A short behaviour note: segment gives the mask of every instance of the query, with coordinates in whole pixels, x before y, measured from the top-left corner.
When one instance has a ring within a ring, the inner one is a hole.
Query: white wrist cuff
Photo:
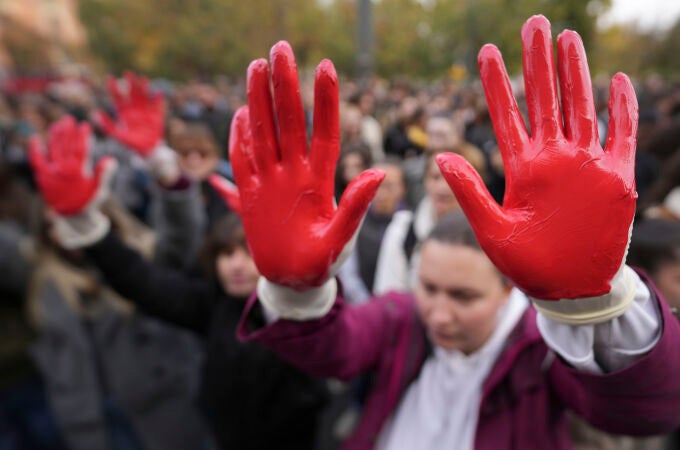
[[[636,289],[635,275],[632,269],[624,264],[612,279],[610,292],[601,296],[575,299],[561,299],[556,301],[544,300],[529,297],[537,311],[554,321],[572,325],[596,324],[610,320],[623,314],[634,300]]]
[[[152,174],[157,180],[175,180],[180,176],[180,172],[175,151],[166,145],[161,143],[154,149],[146,159]]]
[[[97,209],[87,209],[80,214],[68,216],[57,216],[54,222],[56,236],[61,246],[67,249],[74,249],[86,247],[95,243],[102,239],[110,229],[110,220]]]
[[[302,291],[298,291],[288,287],[273,283],[263,277],[259,277],[257,288],[258,297],[265,309],[279,318],[302,321],[316,319],[326,315],[334,303],[337,293],[337,283],[334,277],[328,280],[322,285]]]

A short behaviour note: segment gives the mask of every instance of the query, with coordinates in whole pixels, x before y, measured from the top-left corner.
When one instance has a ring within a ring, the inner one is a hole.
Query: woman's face
[[[247,249],[239,246],[230,252],[221,252],[216,259],[216,269],[217,277],[224,291],[231,296],[242,298],[247,298],[255,289],[259,277],[259,273],[251,256]]]
[[[456,350],[469,354],[481,348],[491,335],[496,325],[497,313],[508,297],[511,287],[506,283],[486,255],[480,250],[458,244],[443,243],[435,240],[428,240],[422,245],[418,282],[415,292],[417,309],[432,343],[447,350]]]
[[[428,138],[428,143],[427,147],[430,152],[437,153],[445,151],[452,151],[461,141],[460,137],[456,131],[454,123],[449,119],[442,117],[432,117],[427,122],[426,127],[426,131]]]
[[[446,214],[459,208],[458,202],[451,189],[442,175],[438,165],[437,164],[435,158],[430,158],[424,180],[424,184],[427,195],[432,201],[435,212],[437,218],[441,218]]]
[[[372,204],[372,208],[375,213],[388,215],[394,213],[405,195],[405,185],[403,171],[400,166],[393,164],[385,163],[376,165],[373,167],[383,170],[386,175],[377,190]]]
[[[216,150],[211,143],[203,139],[178,138],[174,144],[174,148],[178,156],[178,163],[183,172],[193,179],[199,181],[205,180],[209,175],[215,171],[219,162],[219,158]]]
[[[360,109],[356,107],[349,107],[342,110],[341,117],[341,121],[342,133],[347,136],[356,137],[360,136],[361,132],[362,115]]]

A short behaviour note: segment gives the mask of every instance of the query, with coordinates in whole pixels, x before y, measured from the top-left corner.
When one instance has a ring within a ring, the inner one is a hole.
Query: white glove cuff
[[[56,216],[54,223],[56,236],[61,246],[67,249],[74,249],[86,247],[95,243],[102,239],[110,229],[110,220],[97,209],[87,209],[79,214],[68,216]]]
[[[562,299],[555,301],[543,300],[529,297],[533,303],[534,307],[542,314],[555,321],[571,325],[595,324],[607,321],[622,315],[633,302],[636,290],[635,275],[633,269],[623,264],[612,280],[610,292],[601,296],[572,299]]]
[[[336,261],[329,268],[328,279],[321,286],[308,288],[303,291],[299,291],[270,281],[263,277],[259,278],[257,288],[258,297],[265,310],[265,315],[269,323],[278,318],[301,321],[321,318],[326,315],[333,305],[338,291],[337,282],[335,276],[344,262],[350,255],[356,243],[359,231],[365,219],[365,215],[352,236],[344,246]]]
[[[154,149],[146,159],[152,174],[157,180],[165,181],[170,180],[176,180],[180,175],[180,171],[175,151],[166,145],[161,143]]]
[[[325,316],[333,305],[337,294],[337,283],[335,278],[328,279],[323,285],[303,291],[298,291],[288,287],[270,282],[265,277],[260,277],[257,286],[257,292],[259,300],[268,312],[279,318],[301,321],[316,319]]]

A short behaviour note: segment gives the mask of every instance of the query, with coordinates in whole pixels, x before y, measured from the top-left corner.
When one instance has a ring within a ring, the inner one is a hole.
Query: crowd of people
[[[541,45],[525,46],[524,82],[502,76],[494,50],[486,46],[480,54],[480,79],[418,83],[375,78],[364,84],[337,78],[330,62],[321,62],[313,78],[298,81],[291,49],[281,42],[273,47],[270,61],[254,60],[245,79],[172,83],[128,73],[119,78],[70,73],[33,92],[0,92],[0,450],[161,450],[296,449],[535,448],[668,449],[680,446],[672,430],[680,424],[679,350],[680,340],[680,85],[653,77],[633,81],[640,115],[637,130],[626,86],[610,90],[609,80],[563,79],[587,68],[581,42],[567,33],[557,41],[561,99],[539,88],[556,83],[556,69],[538,70]],[[588,148],[623,148],[625,131],[638,141],[620,167],[634,169],[634,190],[615,191],[623,172],[604,184],[582,172],[560,172],[551,160],[532,169],[516,155],[530,150],[518,119],[537,137],[549,127],[545,105],[551,101],[565,114],[556,120],[570,138],[589,134]],[[573,275],[569,286],[545,288],[546,273],[566,272],[561,255],[531,247],[587,249],[573,239],[607,241],[607,230],[633,227],[629,245],[612,244],[622,255],[577,263],[586,274],[611,269],[607,283],[623,282],[627,307],[604,318],[579,319],[571,309],[555,311],[551,300],[607,296]],[[578,214],[572,225],[561,212],[521,224],[529,233],[497,229],[507,217],[494,207],[527,209],[535,202]],[[543,18],[531,18],[524,27],[552,53],[552,41]],[[559,58],[571,45],[583,64],[578,71]],[[447,154],[459,155],[471,172],[457,172]],[[584,197],[562,199],[560,186],[570,185]],[[589,90],[592,108],[567,98]],[[469,192],[482,188],[489,192],[483,207]]]

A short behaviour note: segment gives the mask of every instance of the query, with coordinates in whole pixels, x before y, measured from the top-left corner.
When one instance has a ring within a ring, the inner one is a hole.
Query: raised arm
[[[181,175],[174,151],[164,144],[165,118],[165,100],[160,93],[152,91],[146,78],[131,72],[126,72],[123,79],[118,80],[110,76],[107,81],[109,93],[115,106],[116,114],[115,120],[103,111],[97,110],[94,114],[94,122],[107,134],[141,157],[147,164],[152,174],[160,184],[167,187],[172,186],[177,182]]]
[[[143,312],[202,335],[207,333],[218,294],[217,290],[207,280],[188,276],[182,271],[161,266],[146,259],[140,254],[128,247],[113,233],[109,232],[103,238],[92,245],[84,248],[87,254],[104,276],[108,284],[123,297],[131,301]]]
[[[131,72],[126,72],[123,79],[118,80],[113,77],[107,79],[108,89],[116,109],[117,119],[115,120],[103,111],[96,111],[94,117],[95,121],[106,133],[126,146],[144,158],[150,156],[163,139],[165,114],[165,103],[161,94],[151,92],[147,79],[142,76],[138,76]],[[120,89],[124,82],[126,89]]]
[[[33,138],[30,144],[30,157],[39,189],[46,203],[54,212],[54,222],[57,240],[65,247],[72,249],[81,248],[86,249],[114,289],[149,313],[176,324],[201,332],[206,330],[215,296],[207,282],[189,279],[183,274],[156,266],[125,246],[111,234],[109,219],[101,213],[99,206],[108,194],[108,183],[115,168],[115,161],[109,158],[102,159],[93,168],[89,159],[88,142],[91,134],[88,124],[77,124],[73,118],[67,117],[51,127],[47,152],[38,138]]]
[[[557,72],[554,64],[550,23],[542,16],[533,16],[522,27],[523,63],[530,133],[525,126],[512,92],[500,52],[489,44],[478,53],[481,78],[506,171],[506,193],[502,206],[493,201],[476,171],[458,155],[444,154],[437,156],[439,166],[465,212],[483,249],[496,266],[530,297],[538,312],[538,327],[547,345],[560,355],[550,367],[550,377],[557,395],[567,404],[595,424],[610,431],[629,434],[660,433],[677,425],[680,394],[679,326],[665,304],[633,270],[624,264],[636,205],[634,170],[635,140],[638,116],[637,101],[629,78],[617,73],[611,81],[609,107],[610,118],[605,148],[600,147],[591,83],[583,44],[577,33],[566,30],[557,39]]]
[[[484,250],[497,267],[531,297],[549,301],[540,303],[540,309],[556,313],[560,300],[602,296],[610,291],[614,277],[621,272],[637,199],[634,176],[635,137],[637,128],[637,101],[630,80],[622,73],[616,74],[611,83],[609,132],[605,149],[600,146],[592,90],[585,52],[580,38],[574,31],[565,31],[558,38],[559,83],[562,102],[559,98],[549,22],[543,16],[533,16],[522,29],[524,71],[528,112],[531,134],[527,131],[513,94],[500,52],[495,46],[488,44],[479,53],[480,74],[505,167],[506,191],[502,206],[492,199],[476,171],[457,154],[440,154],[437,159],[443,173],[465,212]],[[584,321],[620,314],[619,305],[594,305],[590,311],[582,311]]]
[[[153,192],[152,220],[157,239],[154,255],[154,260],[162,265],[183,270],[192,267],[195,263],[205,229],[207,219],[202,202],[199,186],[181,173],[175,152],[164,144],[165,101],[161,94],[152,90],[147,78],[127,71],[122,79],[108,78],[108,86],[109,94],[115,106],[116,116],[115,120],[101,110],[94,112],[94,120],[102,130],[144,160],[149,170],[158,183]]]
[[[248,106],[240,108],[234,117],[230,143],[230,154],[240,198],[240,208],[247,239],[254,259],[267,284],[272,283],[292,293],[301,293],[324,286],[328,289],[336,283],[332,278],[346,254],[345,249],[351,241],[384,174],[377,170],[365,170],[350,186],[336,208],[333,198],[333,176],[339,151],[338,82],[332,63],[325,59],[316,69],[315,88],[314,131],[308,146],[305,120],[293,54],[288,43],[280,42],[271,49],[271,80],[267,60],[255,60],[248,69]],[[272,103],[270,81],[274,86]]]
[[[334,307],[337,291],[335,275],[354,244],[354,236],[384,174],[377,170],[366,170],[350,184],[336,207],[334,200],[334,173],[340,149],[338,82],[332,62],[324,59],[318,66],[315,73],[313,132],[309,145],[295,61],[292,50],[287,42],[278,42],[271,50],[269,63],[264,59],[253,61],[248,68],[248,106],[240,108],[235,114],[230,135],[230,152],[246,236],[254,260],[262,276],[257,289],[259,302],[269,314],[280,319],[265,329],[253,332],[245,323],[240,332],[243,338],[257,340],[316,373],[338,376],[364,368],[374,362],[383,336],[377,333],[388,324],[381,318],[379,310],[367,309],[349,314],[341,301]],[[234,203],[235,191],[213,178],[223,194]],[[319,362],[318,357],[329,364],[323,369],[309,367]],[[306,329],[305,339],[286,339]],[[305,361],[295,355],[315,355]],[[300,343],[307,349],[301,353]]]

